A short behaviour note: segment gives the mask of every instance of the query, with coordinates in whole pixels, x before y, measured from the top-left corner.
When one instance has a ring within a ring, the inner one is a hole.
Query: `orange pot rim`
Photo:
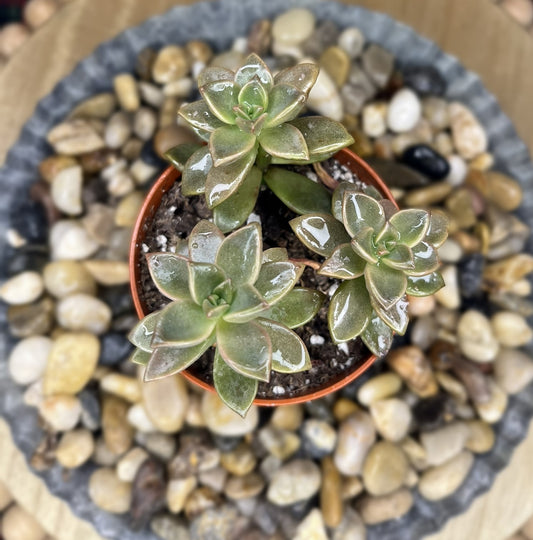
[[[133,230],[132,238],[129,255],[130,287],[136,312],[140,320],[148,314],[142,302],[139,294],[140,272],[137,264],[142,246],[146,224],[151,220],[164,194],[180,177],[181,173],[170,165],[160,176],[149,191],[141,208]],[[270,399],[256,398],[253,403],[260,406],[277,406],[302,403],[326,396],[344,387],[357,378],[373,364],[377,357],[371,354],[361,365],[339,380],[325,387],[310,393],[288,398]],[[391,192],[384,182],[371,167],[352,151],[348,149],[343,149],[334,156],[341,164],[355,171],[360,180],[375,187],[389,200],[397,206]],[[216,391],[214,387],[185,370],[179,373],[193,383],[204,389],[212,392]]]

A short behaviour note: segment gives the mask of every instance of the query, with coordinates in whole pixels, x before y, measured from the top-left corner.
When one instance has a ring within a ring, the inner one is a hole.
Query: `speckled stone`
[[[152,76],[155,82],[163,84],[182,78],[188,73],[189,65],[185,50],[181,47],[174,45],[169,45],[164,47],[158,52],[152,67]]]

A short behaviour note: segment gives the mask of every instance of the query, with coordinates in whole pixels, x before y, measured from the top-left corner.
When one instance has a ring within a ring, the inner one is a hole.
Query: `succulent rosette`
[[[407,302],[405,295],[424,296],[433,294],[445,284],[438,270],[439,264],[437,249],[447,238],[447,220],[444,214],[418,209],[397,210],[391,202],[378,200],[379,195],[362,193],[349,183],[341,183],[332,196],[332,213],[306,214],[292,220],[291,225],[298,238],[311,250],[326,257],[317,273],[342,280],[331,301],[328,313],[328,322],[332,339],[337,343],[346,342],[359,336],[374,354],[382,356],[390,349],[394,332],[403,335],[408,325]]]
[[[207,204],[213,211],[215,224],[226,233],[242,224],[254,208],[264,172],[270,164],[311,163],[329,158],[340,149],[352,143],[353,139],[341,124],[328,118],[313,116],[297,118],[304,108],[309,92],[317,79],[319,68],[313,63],[303,63],[284,70],[273,76],[263,61],[252,53],[237,72],[218,67],[208,67],[199,75],[198,84],[203,99],[182,106],[178,113],[208,145],[181,145],[169,151],[166,156],[182,173],[182,191],[185,196],[205,194]]]
[[[279,248],[262,251],[261,227],[255,223],[245,226],[226,237],[213,223],[203,220],[193,229],[187,241],[180,245],[177,253],[151,253],[147,255],[151,277],[162,294],[172,301],[164,308],[145,317],[130,333],[130,340],[137,348],[132,357],[133,362],[146,366],[144,378],[148,381],[178,373],[191,365],[212,346],[216,346],[213,368],[214,386],[223,401],[236,412],[244,416],[256,396],[259,381],[269,381],[272,370],[284,373],[303,371],[311,367],[309,354],[302,340],[292,329],[304,324],[315,316],[323,302],[323,293],[303,288],[294,288],[304,269],[303,265],[289,260],[286,250]]]

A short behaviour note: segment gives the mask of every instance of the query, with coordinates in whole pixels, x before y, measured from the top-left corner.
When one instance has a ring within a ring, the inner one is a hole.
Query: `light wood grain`
[[[467,67],[481,74],[485,84],[497,97],[506,113],[514,120],[518,132],[533,150],[533,68],[533,40],[488,0],[361,0],[347,3],[357,4],[386,13],[413,27],[421,34],[434,40],[445,50],[459,57]],[[192,3],[192,0],[177,2],[169,0],[76,0],[68,5],[38,31],[0,73],[0,164],[4,159],[7,150],[16,140],[23,124],[31,115],[38,100],[47,94],[60,79],[70,72],[78,61],[92,52],[97,45],[130,26],[138,24],[150,16],[163,12],[176,3]],[[431,536],[429,540],[503,540],[517,529],[533,512],[533,433],[530,432],[526,440],[516,451],[510,465],[498,478],[488,494],[478,499],[467,512],[449,522],[439,534]],[[90,525],[75,518],[65,504],[49,494],[41,481],[29,471],[20,452],[14,448],[6,424],[0,420],[0,477],[24,506],[37,517],[49,533],[61,540],[96,540],[100,538]]]

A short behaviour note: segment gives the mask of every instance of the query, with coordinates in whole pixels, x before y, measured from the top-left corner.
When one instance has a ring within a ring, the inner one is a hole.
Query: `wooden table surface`
[[[464,65],[481,75],[487,88],[496,95],[503,109],[512,119],[520,135],[533,151],[533,39],[489,0],[343,0],[348,4],[355,4],[386,13],[416,29],[419,33],[438,43],[442,49],[459,57]],[[38,100],[47,94],[60,79],[70,72],[78,61],[92,52],[97,45],[130,26],[134,25],[179,3],[193,3],[194,0],[73,0],[36,32],[0,73],[0,165],[4,160],[6,152],[15,141],[23,124],[31,115]],[[533,434],[530,429],[528,437],[514,453],[511,464],[498,477],[490,492],[476,500],[467,512],[451,520],[441,532],[427,540],[504,540],[520,527],[533,513]],[[29,471],[21,454],[13,446],[7,425],[0,419],[0,477],[24,507],[36,516],[50,534],[61,540],[93,540],[100,539],[90,525],[75,518],[65,504],[50,495],[40,480]]]

